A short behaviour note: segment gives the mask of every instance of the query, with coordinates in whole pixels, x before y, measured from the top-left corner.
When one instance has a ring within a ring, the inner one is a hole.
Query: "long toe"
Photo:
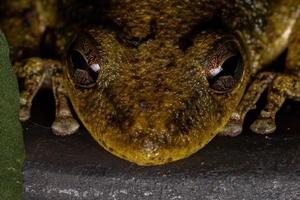
[[[28,120],[30,117],[30,108],[26,107],[21,107],[19,111],[19,120],[23,122]]]
[[[250,129],[254,132],[260,134],[268,134],[273,133],[276,129],[276,125],[274,119],[270,118],[261,118],[256,120],[251,124]]]
[[[220,134],[222,136],[229,136],[234,137],[238,135],[242,132],[243,126],[242,128],[242,123],[238,121],[232,120],[224,127],[224,128]]]
[[[60,118],[55,120],[51,127],[54,134],[59,136],[63,136],[70,135],[74,133],[78,130],[80,125],[79,124],[73,117],[63,117],[65,118]]]

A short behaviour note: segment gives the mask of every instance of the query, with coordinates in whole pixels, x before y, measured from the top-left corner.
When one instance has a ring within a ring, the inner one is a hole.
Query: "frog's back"
[[[57,1],[50,1],[46,4],[42,4],[42,1],[36,1],[32,2],[27,0],[17,1],[4,1],[0,8],[2,15],[0,22],[0,26],[7,34],[8,39],[13,47],[19,48],[14,51],[24,51],[24,49],[29,49],[36,55],[39,51],[40,43],[44,36],[44,33],[48,28],[53,29],[57,28],[61,29],[64,24],[70,22],[60,11],[62,10],[69,15],[76,16],[80,16],[72,23],[88,24],[88,20],[95,24],[95,17],[101,21],[100,16],[106,15],[118,24],[122,26],[125,32],[133,37],[144,37],[148,32],[155,21],[157,30],[157,36],[164,40],[169,38],[178,39],[194,31],[199,28],[204,30],[206,25],[215,19],[220,20],[228,28],[235,31],[239,31],[244,38],[249,49],[250,54],[259,54],[260,58],[254,55],[251,55],[255,61],[260,60],[263,62],[257,64],[256,68],[263,63],[267,63],[280,53],[287,43],[291,29],[299,13],[300,6],[299,1],[291,0],[278,0],[272,1],[258,0],[254,1],[250,0],[217,0],[209,1],[205,0],[187,1],[163,1],[159,0],[143,1],[132,0],[130,1],[121,1],[111,0],[108,7],[103,3],[94,3],[92,9],[85,4],[71,1],[65,1],[63,5]],[[22,53],[18,52],[15,56]]]
[[[268,63],[280,54],[287,45],[291,32],[300,12],[300,4],[298,0],[277,0],[273,1],[259,0],[218,0],[208,1],[204,0],[188,1],[162,1],[158,0],[146,1],[140,1],[134,0],[123,2],[113,0],[108,14],[117,24],[121,24],[128,33],[127,34],[133,37],[145,37],[151,28],[154,21],[157,26],[157,36],[165,40],[169,39],[178,40],[185,36],[189,37],[196,32],[210,28],[220,28],[239,33],[243,40],[251,63],[253,63],[253,72],[257,71],[260,67]]]

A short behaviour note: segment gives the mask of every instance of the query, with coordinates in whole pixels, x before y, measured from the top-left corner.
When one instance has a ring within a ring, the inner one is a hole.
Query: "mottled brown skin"
[[[162,164],[184,158],[198,151],[220,132],[224,135],[236,135],[240,133],[244,117],[249,110],[254,108],[259,96],[265,89],[269,90],[267,103],[260,116],[250,127],[255,132],[265,134],[274,132],[276,126],[274,121],[276,113],[286,98],[300,99],[300,84],[299,73],[300,69],[299,42],[299,21],[300,7],[299,2],[292,0],[261,1],[237,0],[226,1],[220,0],[208,1],[204,0],[188,1],[139,1],[111,1],[103,5],[103,10],[96,6],[92,7],[76,6],[76,1],[66,1],[60,4],[50,3],[52,9],[63,8],[67,10],[70,4],[77,9],[79,14],[86,13],[76,25],[66,18],[61,19],[59,14],[50,14],[41,18],[48,23],[39,22],[40,30],[32,26],[24,36],[37,34],[46,43],[53,40],[57,56],[65,53],[67,66],[52,60],[32,58],[25,62],[25,66],[44,66],[47,70],[28,72],[18,64],[17,73],[24,76],[32,73],[38,78],[28,79],[27,89],[21,95],[21,115],[24,121],[30,117],[31,100],[42,83],[51,75],[57,105],[56,120],[52,128],[57,135],[66,135],[75,132],[78,128],[65,101],[68,96],[77,114],[84,125],[99,144],[115,155],[141,165],[153,165]],[[14,50],[12,55],[20,59],[25,56],[22,49],[32,49],[32,57],[37,51],[33,51],[38,44],[32,43],[20,47],[24,38],[16,35],[13,29],[9,29],[7,24],[19,22],[17,17],[12,22],[0,21],[0,25],[6,32]],[[289,49],[284,73],[260,72],[264,66],[274,60],[285,48]],[[68,38],[73,38],[74,29],[79,34],[66,46]],[[7,12],[18,7],[10,1],[6,3],[12,7]],[[45,34],[51,26],[51,37]],[[94,26],[88,23],[92,18]],[[91,9],[88,13],[84,12],[87,8]]]

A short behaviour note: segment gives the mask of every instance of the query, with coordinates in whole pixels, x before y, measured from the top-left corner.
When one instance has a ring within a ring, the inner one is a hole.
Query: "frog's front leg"
[[[272,133],[276,130],[275,117],[276,114],[283,104],[286,98],[298,100],[300,97],[300,78],[296,76],[283,74],[279,74],[274,80],[273,83],[268,92],[267,103],[263,109],[260,113],[259,117],[255,121],[250,127],[253,132],[264,134]]]
[[[232,115],[230,120],[221,133],[221,135],[231,136],[235,136],[239,135],[242,131],[242,127],[244,119],[248,111],[249,111],[256,108],[256,104],[259,99],[261,95],[273,81],[276,74],[272,72],[262,72],[255,77],[254,80],[247,90],[242,99],[240,103],[233,114]]]
[[[298,20],[298,23],[294,30],[290,44],[288,48],[288,54],[286,60],[285,73],[263,72],[258,75],[250,87],[249,87],[233,115],[221,134],[226,135],[235,136],[241,133],[244,117],[248,111],[255,108],[255,105],[261,94],[268,87],[267,102],[259,116],[250,127],[253,132],[264,134],[268,134],[273,132],[276,130],[275,117],[276,114],[283,104],[286,99],[293,99],[299,101],[300,97],[300,51],[299,47],[300,43],[300,34],[296,34],[300,32],[300,23]]]
[[[15,65],[15,70],[18,76],[25,79],[24,84],[24,89],[20,95],[20,102],[21,106],[20,110],[19,117],[21,121],[27,121],[30,117],[30,112],[33,98],[44,83],[50,80],[50,84],[46,84],[47,86],[51,86],[54,94],[56,106],[56,111],[55,120],[51,127],[54,134],[63,136],[68,135],[73,133],[79,128],[79,124],[73,117],[68,104],[67,99],[67,94],[65,88],[63,84],[62,65],[60,62],[54,60],[46,59],[35,58],[31,58],[26,61],[24,67],[19,63]]]
[[[276,128],[275,119],[275,115],[282,105],[287,98],[299,101],[300,99],[300,45],[300,18],[298,18],[292,33],[288,48],[288,52],[286,60],[285,69],[286,74],[278,74],[274,80],[271,87],[269,88],[267,100],[267,104],[261,112],[259,118],[250,126],[251,130],[257,133],[267,134],[274,132]]]
[[[255,105],[263,91],[268,87],[267,102],[260,114],[259,116],[250,127],[253,132],[261,134],[268,134],[274,132],[276,129],[275,118],[276,114],[283,104],[287,98],[291,99],[300,100],[300,78],[294,75],[283,74],[279,73],[269,72],[264,72],[259,74],[256,80],[254,81],[245,94],[242,100],[233,114],[229,122],[224,129],[221,134],[224,135],[235,136],[241,133],[244,118],[248,111],[252,109],[255,109]]]
[[[63,83],[64,83],[64,80],[62,74],[62,69],[60,63],[55,69],[52,75],[52,88],[55,99],[56,107],[56,111],[55,120],[51,127],[54,134],[63,136],[71,134],[78,130],[79,126],[78,122],[73,118],[67,99],[68,95]]]

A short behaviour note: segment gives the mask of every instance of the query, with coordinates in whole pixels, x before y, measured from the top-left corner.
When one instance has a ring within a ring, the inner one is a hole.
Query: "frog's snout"
[[[176,129],[170,125],[169,120],[163,117],[154,119],[143,111],[140,115],[135,117],[134,121],[129,125],[128,121],[123,122],[128,126],[126,129],[120,129],[120,134],[113,134],[103,142],[105,143],[104,147],[114,154],[126,159],[142,165],[151,165],[173,161],[186,156],[189,151],[193,151],[193,147],[190,136],[187,132],[183,135]]]

